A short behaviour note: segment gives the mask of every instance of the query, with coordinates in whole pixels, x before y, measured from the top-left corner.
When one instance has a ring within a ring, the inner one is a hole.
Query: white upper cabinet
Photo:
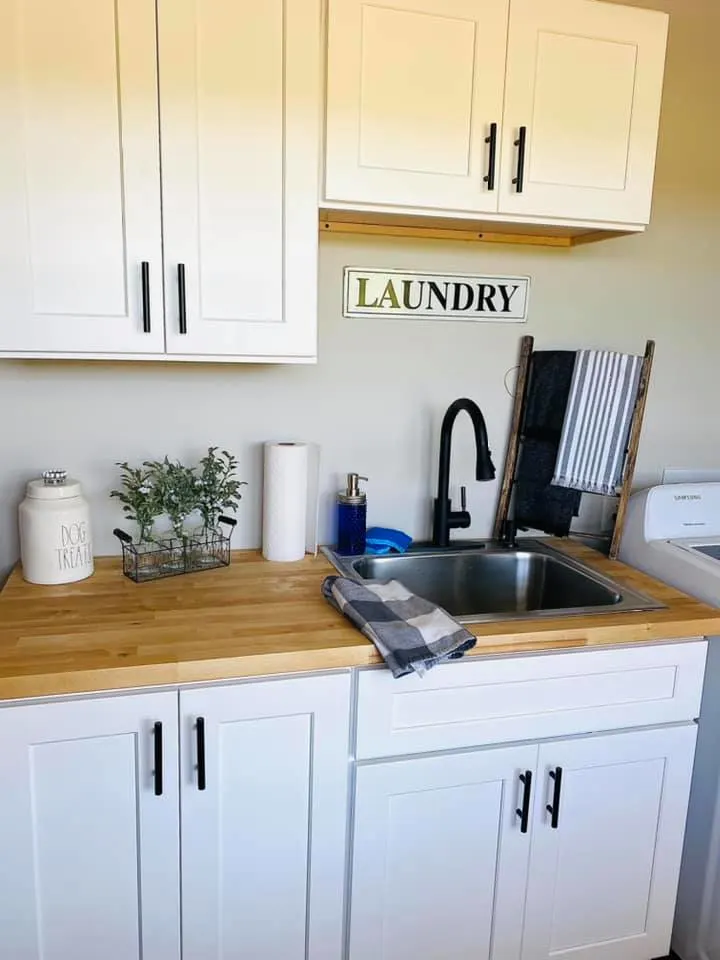
[[[183,960],[337,960],[342,954],[349,739],[350,675],[340,675],[275,680],[186,691],[180,693],[181,736],[182,888]]]
[[[167,345],[169,354],[309,358],[316,355],[317,240],[320,74],[320,0],[159,0],[159,52],[167,325]]]
[[[0,958],[10,960],[180,960],[178,756],[177,693],[165,692],[0,708]]]
[[[503,160],[500,208],[505,213],[611,221],[648,223],[650,214],[664,67],[668,17],[663,13],[587,0],[511,0],[503,139]],[[522,183],[515,182],[524,159]],[[524,158],[522,152],[521,135],[525,137]]]
[[[484,212],[497,209],[497,191],[485,180],[495,148],[486,139],[498,138],[502,116],[508,0],[329,0],[328,68],[325,191],[327,200]]]
[[[668,20],[667,14],[590,0],[329,0],[325,183],[325,206],[468,218],[482,213],[489,222],[626,225],[639,229],[649,221],[661,101]]]
[[[697,729],[695,724],[552,743],[540,747],[522,960],[645,960],[668,955],[680,864]]]
[[[157,0],[103,0],[0,0],[0,275],[0,355],[308,361],[316,358],[318,203],[321,83],[320,0]]]
[[[162,353],[164,347],[156,61],[155,8],[153,0],[0,0],[0,275],[0,350],[21,353]],[[147,264],[145,323],[143,315],[143,263]]]

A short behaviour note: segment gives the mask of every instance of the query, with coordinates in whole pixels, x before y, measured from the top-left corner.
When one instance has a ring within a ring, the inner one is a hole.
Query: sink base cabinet
[[[566,957],[581,960],[646,960],[668,954],[679,871],[697,727],[691,725],[557,741],[538,746],[480,750],[460,754],[384,762],[360,767],[357,774],[351,903],[350,960],[463,960],[469,956],[497,960],[548,960]],[[521,831],[525,771],[532,772],[532,805],[526,834]]]

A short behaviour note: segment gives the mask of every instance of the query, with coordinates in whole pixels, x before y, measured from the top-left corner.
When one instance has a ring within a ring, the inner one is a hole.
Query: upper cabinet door
[[[180,934],[177,692],[165,692],[1,708],[0,718],[0,958],[8,960],[180,960]]]
[[[285,679],[181,691],[182,912],[184,960],[337,960],[343,954],[343,929],[350,692],[350,675],[338,675]]]
[[[247,359],[293,358],[313,359],[316,351],[317,246],[320,74],[320,0],[159,0],[159,46],[167,330],[169,354],[234,356]]]
[[[668,955],[697,730],[695,724],[546,744],[540,748],[522,960],[639,960]],[[556,808],[554,819],[546,807]],[[558,782],[557,767],[563,771]]]
[[[511,0],[503,140],[503,170],[499,211],[511,214],[626,222],[640,224],[649,222],[661,100],[668,20],[664,13],[587,0]],[[513,182],[518,176],[522,145],[517,143],[523,130],[525,137],[523,184]]]
[[[503,99],[508,0],[329,0],[325,201],[483,212],[497,210],[498,186],[484,180],[490,168],[492,124],[499,139]]]
[[[0,207],[3,216],[0,237],[0,351],[19,353],[159,353],[164,350],[156,58],[155,3],[149,0],[0,0]],[[147,279],[144,297],[143,272]]]

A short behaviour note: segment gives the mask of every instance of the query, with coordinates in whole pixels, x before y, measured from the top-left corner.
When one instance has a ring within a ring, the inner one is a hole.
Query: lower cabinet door
[[[680,864],[697,728],[691,725],[549,743],[540,748],[522,959],[529,960],[564,958],[575,960],[648,960],[668,954]]]
[[[350,960],[514,960],[520,955],[523,908],[525,899],[530,833],[523,833],[522,810],[527,788],[520,778],[536,768],[538,749],[534,745],[380,763],[361,767],[357,771],[350,926]]]
[[[177,693],[169,692],[0,708],[0,959],[5,960],[176,960],[180,957],[178,848]]]
[[[337,960],[342,956],[349,739],[350,676],[342,675],[260,681],[181,692],[182,914],[183,960]]]

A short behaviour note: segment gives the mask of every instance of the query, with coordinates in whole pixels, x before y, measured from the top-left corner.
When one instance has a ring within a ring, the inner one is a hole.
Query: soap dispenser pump
[[[347,478],[347,484],[346,489],[339,492],[337,498],[338,531],[337,552],[344,555],[360,555],[365,553],[366,547],[366,520],[367,500],[366,493],[360,489],[359,483],[368,479],[355,473],[348,473]]]

